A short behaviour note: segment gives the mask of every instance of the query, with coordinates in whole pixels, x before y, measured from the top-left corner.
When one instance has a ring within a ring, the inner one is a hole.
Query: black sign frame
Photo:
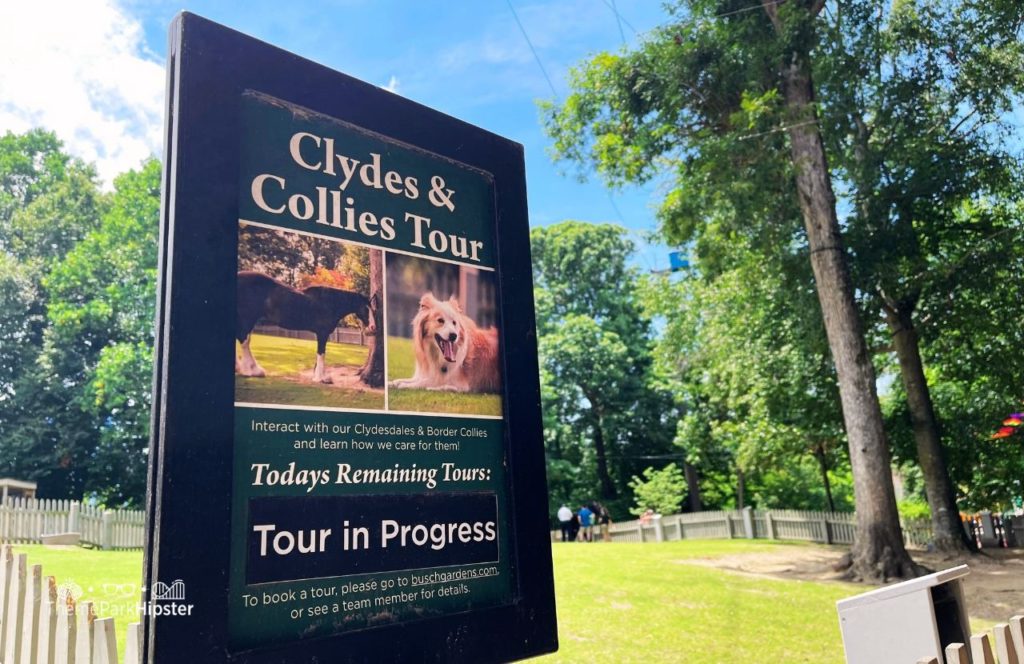
[[[557,641],[544,460],[523,151],[523,146],[187,12],[180,14],[171,26],[168,60],[168,87],[152,426],[145,583],[184,581],[190,614],[144,618],[144,661],[271,663],[276,662],[451,661],[481,662],[508,661],[557,650]],[[255,89],[490,173],[494,179],[500,317],[504,324],[505,427],[512,528],[511,566],[515,570],[516,588],[511,605],[361,630],[241,652],[229,651],[227,630],[234,388],[232,371],[217,369],[235,345],[232,333],[210,334],[209,329],[234,330],[239,158],[238,117],[242,92]]]

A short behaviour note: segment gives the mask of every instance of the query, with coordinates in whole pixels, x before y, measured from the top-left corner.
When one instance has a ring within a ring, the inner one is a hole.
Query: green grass
[[[315,362],[316,346],[315,341],[254,334],[250,342],[254,356],[267,373],[267,377],[259,378],[236,376],[235,388],[237,401],[288,405],[295,404],[319,407],[337,407],[383,409],[384,403],[383,392],[326,386],[309,382],[299,377],[300,372],[310,370]],[[368,350],[365,346],[328,342],[325,355],[328,366],[344,365],[358,367],[365,362]]]
[[[501,395],[487,394],[441,392],[422,389],[403,389],[389,388],[389,409],[394,410],[425,412],[456,413],[487,415],[502,415]],[[387,340],[387,371],[388,381],[412,377],[415,370],[415,355],[412,340],[390,335]]]
[[[27,554],[28,565],[41,564],[43,576],[54,576],[58,584],[73,582],[83,589],[82,601],[92,601],[98,618],[114,617],[120,660],[123,655],[127,625],[142,620],[137,612],[143,576],[141,551],[102,551],[79,548],[49,548],[37,545],[16,545],[13,552]]]
[[[696,559],[779,550],[813,545],[733,540],[695,540],[657,544],[602,544],[558,543],[553,546],[560,652],[541,659],[546,662],[685,662],[689,664],[717,664],[723,662],[787,662],[840,663],[844,661],[835,603],[838,599],[865,592],[869,587],[845,583],[778,580],[732,573],[695,564]],[[132,611],[139,599],[138,592],[128,597],[118,591],[141,587],[142,552],[104,552],[76,548],[50,549],[39,546],[16,546],[16,553],[27,553],[29,564],[42,564],[44,575],[56,576],[59,583],[72,580],[85,590],[84,599],[97,602],[99,617],[116,617],[119,651],[123,652],[126,625],[138,619]],[[975,634],[992,624],[971,619]]]
[[[657,545],[619,543],[594,545],[571,543],[553,545],[560,651],[544,660],[554,662],[685,662],[689,664],[732,662],[810,662],[821,664],[844,661],[834,601],[866,590],[862,585],[785,581],[750,577],[687,563],[691,559],[769,550],[793,545],[709,540],[672,542]]]

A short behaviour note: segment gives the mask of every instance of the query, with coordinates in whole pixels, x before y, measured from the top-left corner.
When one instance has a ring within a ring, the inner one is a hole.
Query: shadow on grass
[[[311,375],[316,355],[315,341],[253,334],[250,345],[254,356],[267,373],[266,377],[256,378],[235,375],[235,399],[239,402],[369,409],[384,409],[384,393],[382,389],[363,388],[356,379],[342,382],[338,377],[344,374],[350,377],[366,360],[368,348],[356,345],[328,342],[325,355],[328,371],[335,379],[335,384],[328,385],[312,382]]]

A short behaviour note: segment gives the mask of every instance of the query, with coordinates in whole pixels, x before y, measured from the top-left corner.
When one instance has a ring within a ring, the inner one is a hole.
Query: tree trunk
[[[745,506],[745,476],[743,470],[737,467],[737,509],[742,510]]]
[[[917,333],[912,320],[913,304],[885,306],[886,318],[892,333],[902,381],[906,392],[919,464],[922,470],[927,498],[931,513],[932,530],[936,549],[943,552],[961,554],[972,550],[961,522],[953,488],[946,464],[936,417],[921,359]]]
[[[699,476],[696,468],[691,464],[684,461],[684,473],[687,483],[688,490],[687,497],[688,508],[690,512],[699,512],[703,510],[702,500],[700,491],[699,480]]]
[[[372,324],[372,331],[369,343],[367,359],[359,371],[360,381],[372,388],[383,388],[385,380],[384,355],[384,329],[383,312],[384,308],[383,295],[383,281],[382,250],[369,250],[370,267],[369,271]]]
[[[597,465],[597,472],[600,485],[600,494],[602,499],[614,499],[617,494],[615,487],[608,470],[606,451],[603,436],[601,415],[597,413],[593,429],[594,446]]]
[[[815,448],[814,454],[818,461],[827,501],[828,512],[836,512],[830,483],[828,475],[828,465],[824,445],[819,442]]]
[[[783,66],[784,96],[788,112],[787,125],[798,196],[807,235],[811,262],[831,353],[835,364],[854,481],[857,533],[851,552],[851,576],[868,581],[883,582],[891,578],[910,578],[922,571],[911,559],[904,546],[891,475],[891,458],[875,386],[875,373],[864,337],[842,241],[828,165],[814,107],[814,91],[805,45],[793,49]],[[778,13],[778,3],[767,3],[763,6],[779,32],[784,32]]]

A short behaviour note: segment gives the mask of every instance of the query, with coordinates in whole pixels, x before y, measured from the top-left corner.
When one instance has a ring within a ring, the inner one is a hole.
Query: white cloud
[[[391,75],[387,85],[383,87],[390,92],[394,93],[398,93],[400,84],[399,80],[396,75]]]
[[[145,46],[142,26],[113,0],[77,0],[73,2],[33,0],[5,3],[4,20],[0,22],[0,133],[40,127],[55,131],[71,153],[95,164],[108,185],[116,174],[138,166],[143,159],[160,152],[163,116],[164,66]]]

